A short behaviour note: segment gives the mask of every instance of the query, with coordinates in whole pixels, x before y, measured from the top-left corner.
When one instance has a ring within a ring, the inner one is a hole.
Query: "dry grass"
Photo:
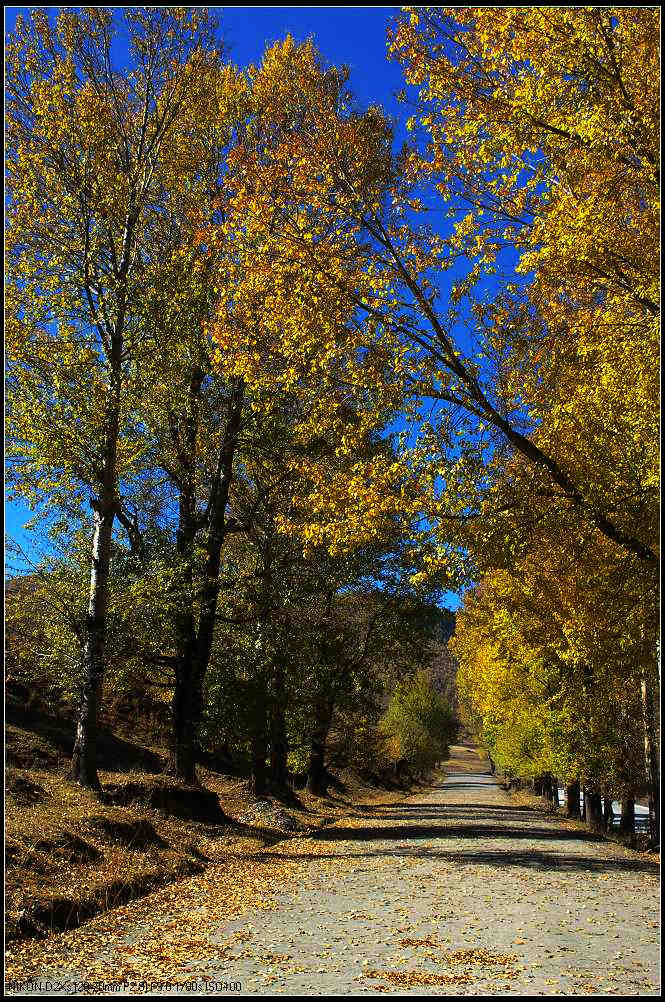
[[[63,774],[48,770],[7,770],[6,841],[7,934],[9,939],[72,927],[96,913],[125,902],[171,880],[201,871],[205,865],[205,824],[181,822],[139,805],[119,807],[102,803],[92,794],[68,782]]]

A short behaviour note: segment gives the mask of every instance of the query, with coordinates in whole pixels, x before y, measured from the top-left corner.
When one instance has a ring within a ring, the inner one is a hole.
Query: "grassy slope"
[[[6,782],[6,930],[8,940],[19,940],[77,926],[85,919],[216,863],[228,848],[235,857],[275,843],[289,835],[269,811],[265,821],[245,823],[254,802],[242,777],[228,775],[208,769],[198,769],[202,788],[185,788],[164,776],[165,750],[107,733],[103,737],[104,760],[116,770],[101,772],[102,800],[66,780],[71,744],[71,723],[50,718],[44,712],[25,710],[12,714],[6,730],[7,763]],[[311,830],[351,814],[355,805],[370,805],[373,800],[402,799],[405,789],[386,790],[368,786],[352,773],[343,773],[330,796],[319,798],[298,791],[286,805],[289,815]]]

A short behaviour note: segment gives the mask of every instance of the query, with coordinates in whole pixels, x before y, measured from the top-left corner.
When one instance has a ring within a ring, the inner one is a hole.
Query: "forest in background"
[[[584,786],[589,826],[602,829],[601,797],[621,799],[627,835],[634,799],[648,795],[652,841],[659,842],[658,696],[659,16],[647,8],[429,8],[401,13],[388,28],[388,55],[402,66],[411,140],[395,150],[389,109],[357,107],[348,73],[289,37],[267,48],[261,65],[244,69],[227,62],[214,19],[202,8],[42,12],[20,19],[7,47],[6,421],[9,495],[30,505],[51,549],[29,576],[15,578],[7,594],[7,679],[77,714],[71,779],[98,789],[98,729],[103,714],[154,714],[169,734],[172,773],[191,784],[202,753],[245,756],[257,795],[305,772],[312,792],[324,792],[331,735],[341,756],[368,770],[427,770],[443,756],[454,729],[452,701],[425,671],[448,639],[451,621],[440,606],[445,591],[466,591],[453,642],[460,713],[507,775],[551,786],[555,776],[574,792]],[[128,39],[126,68],[113,62],[117,17]]]

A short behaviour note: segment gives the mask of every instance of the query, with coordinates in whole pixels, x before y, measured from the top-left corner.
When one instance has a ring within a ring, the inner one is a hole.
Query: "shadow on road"
[[[426,810],[433,812],[431,817],[437,817],[444,821],[451,811],[462,812],[468,811],[474,815],[478,812],[498,812],[497,817],[506,814],[529,814],[536,818],[536,813],[532,807],[519,805],[505,805],[481,803],[468,803],[463,805],[453,804],[438,804],[434,805],[422,804],[401,804],[397,806],[393,803],[375,803],[361,808],[366,812],[384,809],[395,812],[395,816],[404,815],[410,812],[417,814]]]
[[[391,825],[352,827],[337,827],[320,830],[316,836],[317,841],[372,841],[377,840],[396,841],[418,839],[432,839],[443,840],[451,838],[480,839],[513,839],[539,841],[572,841],[590,843],[604,842],[602,836],[576,829],[572,830],[558,829],[533,826],[513,826],[506,824],[478,823],[422,825],[412,818],[407,825]]]
[[[419,811],[408,815],[408,820],[438,822],[442,824],[453,822],[471,822],[475,821],[483,825],[487,824],[508,822],[519,823],[528,823],[530,819],[542,825],[542,817],[532,815],[531,819],[527,816],[509,808],[498,809],[488,808],[484,805],[479,805],[472,811],[467,811],[463,808],[453,806],[446,808],[445,812],[434,809],[430,811]],[[404,815],[386,809],[376,816],[376,821],[402,821],[407,820]],[[364,817],[358,814],[357,818]]]
[[[616,855],[611,851],[597,855],[597,848],[608,845],[602,836],[582,829],[547,826],[541,815],[529,806],[493,803],[453,803],[374,804],[365,815],[355,815],[355,819],[369,821],[359,826],[337,826],[317,831],[314,837],[317,843],[330,843],[331,853],[284,857],[298,859],[330,859],[348,857],[350,852],[354,859],[415,857],[452,862],[527,867],[535,869],[600,873],[640,872],[658,874],[658,863],[635,857]],[[470,779],[451,783],[449,776],[444,786],[448,791],[496,785],[493,781],[483,782],[477,775]],[[447,847],[445,843],[452,839],[469,841],[469,846]],[[351,849],[344,847],[338,854],[333,850],[336,842],[356,843]],[[533,842],[533,847],[519,845],[525,842]],[[418,841],[431,843],[427,845],[412,844]],[[588,847],[592,851],[585,855],[583,847]],[[495,844],[485,848],[483,842]],[[579,853],[574,850],[578,846],[583,850]],[[505,847],[495,845],[505,841]]]
[[[431,788],[434,790],[441,789],[460,791],[469,788],[481,788],[486,790],[497,785],[494,781],[472,781],[459,779],[455,776],[451,776],[446,784],[435,785]]]
[[[568,871],[600,873],[642,872],[656,875],[660,872],[657,864],[641,859],[610,857],[597,857],[558,852],[555,846],[552,853],[539,850],[527,850],[523,852],[512,850],[500,850],[446,851],[436,848],[406,845],[389,848],[378,848],[364,852],[354,852],[298,854],[280,853],[280,858],[299,861],[308,860],[315,861],[341,859],[366,860],[389,857],[394,858],[421,858],[450,863],[524,867],[544,871]],[[252,857],[258,860],[273,860],[274,856],[258,853]]]

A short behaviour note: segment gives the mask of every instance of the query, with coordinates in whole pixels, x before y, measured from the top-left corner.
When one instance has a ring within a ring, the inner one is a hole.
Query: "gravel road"
[[[350,995],[380,992],[421,995],[659,995],[658,874],[653,861],[593,836],[576,826],[516,804],[487,772],[473,747],[456,746],[437,785],[400,803],[359,810],[349,820],[305,838],[291,839],[256,857],[257,868],[266,860],[283,863],[283,878],[274,877],[268,904],[223,921],[203,906],[186,967],[174,965],[174,980],[190,980],[189,989],[155,984],[151,994],[191,994],[224,993],[224,985],[242,983],[241,995]],[[167,943],[164,932],[185,919],[176,898],[164,910],[124,908],[122,927],[99,942],[100,957],[120,971],[128,953],[150,955],[150,943]],[[47,964],[38,970],[42,979],[63,973]],[[136,994],[142,990],[134,987],[105,994]],[[161,971],[170,970],[163,946]],[[67,934],[75,954],[77,934]],[[198,876],[188,882],[196,891]]]

